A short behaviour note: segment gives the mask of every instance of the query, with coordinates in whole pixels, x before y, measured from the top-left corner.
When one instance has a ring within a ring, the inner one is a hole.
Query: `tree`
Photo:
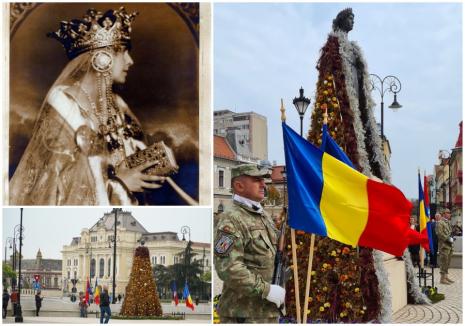
[[[3,273],[3,287],[6,288],[7,286],[7,279],[16,279],[16,273],[9,264],[3,264],[3,269],[2,267]]]
[[[156,286],[150,262],[150,256],[148,248],[140,245],[135,251],[133,263],[129,282],[126,288],[126,292],[121,310],[121,315],[130,317],[141,316],[160,316],[163,314],[162,309],[156,288]]]
[[[282,203],[282,197],[278,189],[273,185],[269,185],[267,188],[268,193],[267,196],[266,202],[271,205],[281,205]]]

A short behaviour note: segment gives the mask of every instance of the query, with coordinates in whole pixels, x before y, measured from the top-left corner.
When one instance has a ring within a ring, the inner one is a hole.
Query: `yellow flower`
[[[323,312],[325,309],[322,305],[319,309],[320,312]]]
[[[348,301],[345,305],[346,308],[351,308],[351,303],[349,302]]]
[[[322,290],[326,292],[327,291],[327,287],[325,285],[325,288],[324,286]]]
[[[311,273],[312,276],[316,275],[316,273],[317,272],[313,271]]]
[[[344,313],[342,311],[340,314],[340,317],[344,317]]]
[[[357,288],[354,289],[354,292],[357,293],[361,290],[357,287]]]
[[[323,268],[327,268],[328,266],[327,262],[326,264],[325,262],[323,265]]]
[[[312,302],[314,300],[312,299],[314,298],[310,297],[308,298],[309,302]]]
[[[324,307],[330,307],[331,306],[329,302],[326,302],[324,305]]]
[[[337,98],[336,97],[332,97],[332,101],[337,101]]]
[[[335,250],[334,249],[331,253],[331,256],[336,256],[337,255]]]
[[[324,90],[326,91],[323,91],[323,94],[326,95],[328,94],[328,91]]]

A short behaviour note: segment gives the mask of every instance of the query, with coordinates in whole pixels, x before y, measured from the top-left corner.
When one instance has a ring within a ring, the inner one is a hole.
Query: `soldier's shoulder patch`
[[[235,239],[232,235],[224,233],[220,233],[216,240],[214,250],[216,255],[223,256],[228,256],[233,247]]]

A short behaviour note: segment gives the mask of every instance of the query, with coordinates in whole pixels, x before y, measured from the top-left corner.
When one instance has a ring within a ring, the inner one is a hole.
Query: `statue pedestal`
[[[404,261],[397,260],[394,256],[385,253],[384,258],[384,265],[388,274],[390,284],[390,288],[392,299],[392,309],[394,313],[402,308],[407,305],[407,285],[406,270]]]

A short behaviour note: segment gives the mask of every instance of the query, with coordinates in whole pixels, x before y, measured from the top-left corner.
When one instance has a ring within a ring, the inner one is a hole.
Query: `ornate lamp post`
[[[300,119],[300,135],[303,136],[303,118],[308,107],[311,101],[308,98],[304,97],[304,89],[301,87],[299,91],[299,97],[296,97],[293,99],[293,103],[295,107],[298,112]]]
[[[23,217],[23,208],[20,208],[20,213],[19,242],[19,266],[18,287],[18,301],[16,313],[15,318],[15,322],[19,323],[24,321],[23,320],[21,305],[21,299],[20,301],[21,293],[21,269],[22,251],[23,229],[22,223]]]
[[[90,254],[89,259],[89,279],[91,283],[92,281],[93,274],[95,274],[95,264],[94,267],[94,273],[92,273],[92,249],[93,249],[91,244],[90,242],[85,244],[85,250],[86,254]]]
[[[403,106],[397,102],[397,95],[401,90],[401,83],[399,79],[395,76],[391,75],[385,76],[387,77],[382,78],[375,74],[370,74],[371,91],[377,90],[381,98],[381,137],[384,142],[384,95],[388,92],[394,93],[394,102],[388,107],[396,111]]]
[[[113,211],[115,215],[114,224],[113,248],[113,274],[112,287],[112,291],[113,295],[112,302],[114,305],[116,302],[116,294],[115,290],[116,286],[116,263],[117,235],[117,229],[118,221],[117,216],[118,218],[118,212],[122,212],[122,208],[114,208]]]
[[[4,262],[5,266],[7,262],[7,248],[12,249],[14,244],[14,239],[11,237],[7,237],[5,241],[5,257]]]
[[[442,149],[438,152],[440,153],[440,158],[444,159],[448,159],[448,204],[445,204],[445,207],[449,206],[449,208],[452,212],[452,204],[451,185],[451,155],[452,153],[448,150]],[[443,155],[445,154],[446,156]]]
[[[185,258],[184,256],[185,269],[186,283],[190,283],[188,281],[188,265],[191,263],[188,260],[188,256],[190,261],[189,246],[191,242],[191,230],[189,226],[182,226],[181,231],[182,236],[183,234],[182,241],[186,241],[186,234],[188,235],[189,239],[186,245],[185,252]]]

